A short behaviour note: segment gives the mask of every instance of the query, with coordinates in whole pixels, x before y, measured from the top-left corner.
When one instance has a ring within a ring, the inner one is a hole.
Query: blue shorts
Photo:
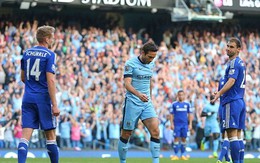
[[[125,130],[133,130],[135,129],[139,119],[143,120],[142,121],[149,118],[157,117],[157,116],[152,103],[150,102],[144,103],[144,105],[137,105],[130,100],[131,99],[126,98],[125,101],[123,109],[123,118],[121,128]]]
[[[219,115],[219,122],[220,124],[219,125],[221,133],[225,133],[223,132],[225,131],[222,123],[223,123],[223,113],[224,107],[221,105],[219,105],[219,110],[218,115],[219,113],[218,117]]]
[[[220,133],[220,128],[218,122],[215,123],[207,124],[206,123],[204,130],[204,136],[207,136],[205,137],[210,136],[210,134],[216,133]]]
[[[240,99],[233,101],[224,105],[223,114],[223,116],[222,125],[224,129],[234,128],[237,129],[245,129],[245,125],[246,109],[245,103],[243,99]]]
[[[176,138],[177,137],[186,138],[187,136],[188,128],[188,124],[179,125],[175,124],[174,125],[174,137]]]
[[[52,115],[52,113],[51,104],[45,103],[47,104],[42,103],[38,104],[32,103],[23,103],[22,106],[22,128],[28,128],[39,129],[39,125],[42,130],[48,130],[55,129],[57,125],[56,122],[56,117]]]

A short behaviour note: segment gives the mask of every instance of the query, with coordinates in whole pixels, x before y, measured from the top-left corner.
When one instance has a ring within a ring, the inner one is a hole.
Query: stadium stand
[[[260,55],[260,45],[259,30],[254,23],[247,25],[244,20],[240,23],[234,22],[212,23],[190,22],[166,23],[171,19],[161,20],[157,17],[152,24],[148,23],[151,27],[145,29],[138,26],[130,28],[122,26],[122,19],[120,13],[108,15],[97,11],[95,18],[80,16],[75,20],[71,15],[63,12],[64,18],[55,11],[52,15],[43,11],[34,14],[34,10],[19,17],[12,15],[1,14],[0,23],[0,148],[15,148],[21,136],[20,107],[22,102],[23,84],[20,80],[20,60],[24,50],[35,45],[34,34],[39,25],[48,24],[56,27],[55,37],[56,41],[53,49],[57,55],[57,97],[61,114],[59,118],[59,125],[57,129],[58,143],[61,149],[79,150],[84,149],[116,149],[118,139],[124,93],[123,82],[123,65],[126,60],[139,54],[141,44],[153,38],[159,45],[159,50],[156,62],[156,72],[153,79],[153,96],[155,108],[159,116],[161,133],[167,128],[167,116],[170,105],[176,98],[176,93],[180,88],[184,89],[187,95],[187,100],[191,103],[194,115],[193,126],[189,139],[189,148],[198,149],[203,131],[203,123],[199,115],[208,99],[207,94],[216,91],[217,80],[223,75],[227,58],[225,51],[227,39],[234,35],[242,40],[242,51],[240,55],[245,62],[248,70],[247,77],[246,99],[247,111],[247,128],[244,132],[247,150],[260,150],[260,95],[260,73],[259,69]],[[136,135],[130,142],[133,148],[142,149],[149,143],[146,130],[142,129],[144,133],[141,138]],[[35,131],[32,138],[31,148],[43,148],[45,144],[41,138],[45,135],[40,131]],[[188,5],[192,13],[198,15],[203,13],[203,9],[195,2]],[[169,150],[168,136],[161,134],[162,146],[164,150]],[[72,134],[76,130],[80,130],[81,134],[80,140],[74,139]],[[129,21],[138,23],[145,20],[138,19]],[[213,15],[206,11],[204,15]],[[77,124],[81,128],[73,128]],[[44,14],[52,16],[41,17]],[[13,12],[20,13],[19,9]],[[181,1],[186,5],[187,2]],[[7,123],[11,119],[13,120]]]

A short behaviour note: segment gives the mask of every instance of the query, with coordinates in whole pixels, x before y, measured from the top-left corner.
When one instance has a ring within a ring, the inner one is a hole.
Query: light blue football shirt
[[[206,120],[205,124],[208,125],[216,125],[214,124],[219,122],[217,120],[219,105],[215,104],[213,105],[209,103],[207,104],[206,104],[203,110],[203,112],[209,113],[210,112],[214,112],[211,116],[207,116],[206,119]]]
[[[124,78],[131,77],[132,79],[132,83],[131,83],[134,88],[141,93],[146,94],[148,97],[150,102],[151,99],[150,94],[150,80],[152,77],[154,65],[154,62],[147,64],[142,63],[142,62],[139,57],[134,57],[132,58],[126,62],[124,72]],[[127,91],[126,94],[126,98],[130,99],[132,102],[138,105],[140,105],[144,104],[138,97],[131,93],[132,92]]]

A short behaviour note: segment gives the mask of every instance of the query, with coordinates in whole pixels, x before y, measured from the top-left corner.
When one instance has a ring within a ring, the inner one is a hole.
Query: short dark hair
[[[178,94],[183,92],[184,94],[184,91],[182,89],[177,92]]]
[[[241,42],[238,38],[234,37],[231,37],[229,40],[229,42],[233,42],[236,43],[237,48],[241,48]]]
[[[144,52],[146,55],[149,51],[156,52],[158,51],[158,47],[153,41],[149,41],[147,42],[142,46],[141,50],[144,51]]]

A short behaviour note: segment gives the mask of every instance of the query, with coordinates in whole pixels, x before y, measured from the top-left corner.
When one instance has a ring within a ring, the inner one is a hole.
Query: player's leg
[[[159,121],[152,103],[150,101],[145,107],[144,105],[144,109],[142,112],[140,117],[144,124],[148,130],[151,136],[150,141],[150,150],[152,155],[153,163],[159,163],[160,147],[160,138]]]
[[[46,140],[46,147],[48,152],[49,158],[50,156],[51,163],[58,163],[59,161],[59,152],[58,147],[56,142],[56,138],[55,129],[50,129],[52,130],[45,130]]]
[[[230,103],[227,103],[225,106],[225,114],[224,114],[225,126],[227,133],[228,138],[230,142],[230,146],[231,156],[233,163],[239,163],[240,161],[240,154],[239,152],[240,148],[240,144],[238,140],[237,133],[239,121],[240,114],[239,110],[240,110],[238,105],[236,105],[237,101],[237,100]]]
[[[128,142],[130,137],[132,133],[132,130],[126,130],[122,129],[121,131],[121,135],[118,143],[118,152],[120,160],[120,163],[126,163],[126,156],[128,149]]]
[[[149,132],[151,136],[150,141],[150,148],[153,159],[153,163],[159,163],[160,147],[159,129],[159,121],[157,117],[152,117],[154,118],[150,118],[143,120],[144,125],[145,125]]]
[[[202,140],[201,139],[201,143],[200,147],[203,152],[205,149],[205,143],[207,143],[210,139],[211,130],[210,126],[206,124],[204,128],[204,136]]]
[[[29,141],[31,137],[33,130],[32,128],[23,128],[22,131],[22,136],[19,143],[18,148],[18,163],[25,163],[26,161],[28,150]]]
[[[51,163],[58,163],[59,161],[59,152],[56,140],[56,136],[55,129],[57,127],[56,122],[56,117],[52,115],[52,113],[51,104],[37,104],[38,108],[40,121],[41,129],[44,130],[46,138],[46,145],[47,151],[51,161]]]
[[[222,134],[222,141],[223,141],[221,145],[221,150],[220,154],[218,158],[219,161],[222,161],[223,159],[224,156],[226,161],[226,162],[230,162],[229,154],[228,150],[229,152],[229,141],[227,135],[227,133],[223,130],[221,130]]]
[[[238,133],[238,137],[240,148],[239,152],[240,154],[240,163],[244,163],[244,155],[245,145],[244,144],[242,134],[241,136],[242,132],[240,128],[237,133]]]
[[[178,154],[179,148],[180,134],[178,133],[181,133],[177,131],[179,130],[177,127],[177,125],[174,129],[174,136],[173,149],[175,154],[173,155],[175,156],[171,156],[171,160],[179,160]]]
[[[224,108],[222,105],[219,108],[219,120],[220,126],[219,124],[221,135],[222,135],[221,146],[221,151],[218,158],[218,161],[222,162],[224,156],[226,161],[226,162],[230,162],[229,154],[228,150],[229,152],[229,146],[230,146],[226,131],[225,132],[224,126],[225,128],[224,123],[226,121],[223,121],[224,117],[223,119],[224,112],[223,114]]]
[[[216,159],[218,157],[218,153],[217,152],[219,144],[219,140],[220,134],[219,132],[214,132],[213,135],[213,155]]]
[[[23,103],[22,106],[22,128],[23,126],[22,132],[22,136],[19,143],[18,148],[18,163],[25,163],[26,161],[28,150],[28,145],[34,128],[38,128],[39,127],[39,123],[38,118],[36,106],[35,104]]]
[[[240,115],[239,120],[239,126],[238,135],[237,135],[239,140],[240,146],[240,163],[244,163],[244,156],[245,146],[243,141],[242,130],[246,129],[245,128],[246,111],[246,108],[244,100],[239,100],[238,105],[241,105],[242,106]]]
[[[180,147],[181,151],[181,159],[184,160],[188,160],[188,157],[185,156],[186,148],[186,141],[188,129],[188,126],[182,126],[180,135],[181,139],[181,143]]]
[[[134,130],[142,110],[142,108],[138,107],[130,100],[126,98],[125,101],[123,111],[123,117],[121,125],[121,133],[120,138],[118,144],[118,151],[120,162],[121,163],[125,163],[126,161],[126,157],[128,149],[128,142],[133,130]]]

